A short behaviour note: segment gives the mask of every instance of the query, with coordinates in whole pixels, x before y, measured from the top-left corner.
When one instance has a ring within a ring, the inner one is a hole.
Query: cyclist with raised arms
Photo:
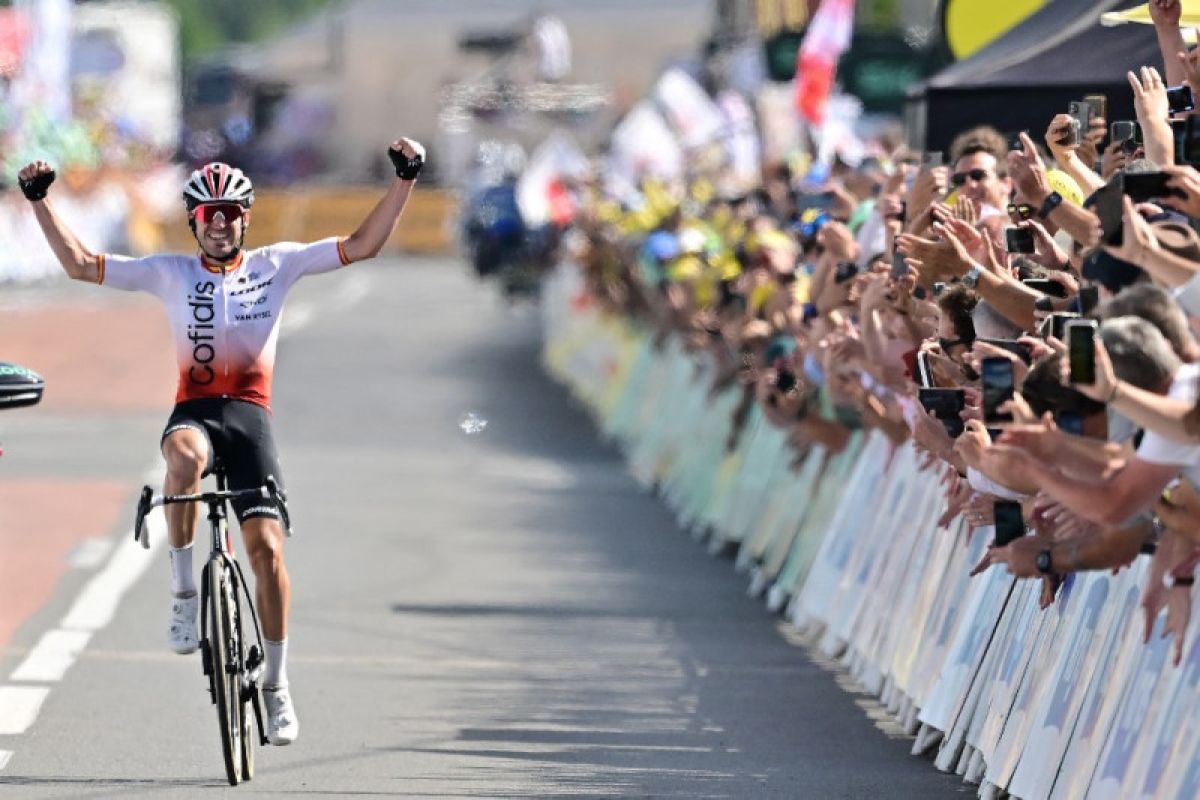
[[[164,303],[177,350],[179,381],[175,404],[160,441],[166,464],[164,494],[195,494],[215,455],[224,463],[230,490],[260,487],[269,474],[283,483],[272,432],[270,402],[272,373],[282,307],[287,291],[300,277],[332,271],[378,254],[396,226],[425,160],[421,144],[401,137],[387,150],[398,177],[352,235],[305,244],[281,243],[250,250],[242,249],[255,195],[250,179],[238,168],[213,162],[193,172],[182,190],[188,221],[200,251],[193,255],[155,255],[137,259],[91,252],[65,225],[46,198],[56,172],[43,160],[20,169],[19,183],[55,256],[71,278],[129,291],[142,290],[155,295]],[[233,502],[256,583],[256,596],[266,642],[264,685],[269,740],[278,746],[292,743],[298,735],[298,721],[288,689],[286,662],[290,583],[283,556],[284,533],[275,504],[263,501]],[[199,512],[197,503],[167,506],[173,598],[168,640],[175,653],[192,653],[198,648],[197,617],[199,601],[192,563],[192,548]]]

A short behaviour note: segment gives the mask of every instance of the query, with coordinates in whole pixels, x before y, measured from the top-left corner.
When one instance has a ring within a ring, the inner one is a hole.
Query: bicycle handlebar
[[[154,508],[189,502],[202,502],[210,505],[234,499],[253,496],[266,500],[274,501],[278,507],[285,535],[290,537],[293,533],[286,505],[286,493],[278,484],[273,476],[267,476],[263,486],[251,489],[214,491],[183,495],[154,495],[151,486],[144,486],[139,499],[134,529],[134,540],[140,542],[145,550],[150,548],[149,533],[144,527],[145,516]]]

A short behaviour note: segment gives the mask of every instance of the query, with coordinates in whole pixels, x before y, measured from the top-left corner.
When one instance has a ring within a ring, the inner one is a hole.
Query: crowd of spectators
[[[1156,0],[1150,6],[1163,51],[1164,67],[1129,64],[1138,125],[1108,119],[1094,98],[1088,115],[1058,114],[1036,135],[1007,136],[986,125],[962,131],[946,153],[923,153],[878,140],[859,166],[834,162],[828,179],[815,186],[785,164],[764,164],[761,187],[738,195],[727,191],[720,171],[695,172],[683,181],[643,178],[636,197],[607,195],[599,178],[582,185],[575,246],[592,298],[607,310],[639,321],[661,340],[677,336],[697,359],[711,359],[720,369],[713,391],[741,384],[742,398],[728,446],[734,448],[753,403],[803,451],[817,443],[836,454],[857,428],[877,428],[897,446],[910,441],[945,484],[944,526],[963,515],[972,528],[994,531],[995,540],[975,572],[994,567],[1043,583],[1043,605],[1051,603],[1066,573],[1123,568],[1139,557],[1152,560],[1142,602],[1147,637],[1162,613],[1179,659],[1188,629],[1194,571],[1200,559],[1200,235],[1200,172],[1188,162],[1189,109],[1172,111],[1169,89],[1183,85],[1200,94],[1200,50],[1189,51],[1179,31],[1179,1]]]

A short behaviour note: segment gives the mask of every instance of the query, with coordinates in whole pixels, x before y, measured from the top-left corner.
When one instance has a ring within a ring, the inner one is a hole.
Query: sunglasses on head
[[[990,176],[988,170],[980,168],[975,168],[964,172],[954,173],[951,178],[951,181],[954,186],[961,186],[966,183],[968,178],[976,182],[981,182]]]
[[[1028,220],[1033,218],[1037,210],[1034,206],[1024,203],[1017,204],[1009,203],[1007,209],[1009,216],[1021,220]]]
[[[194,217],[199,224],[207,225],[212,223],[219,213],[226,224],[231,224],[243,216],[245,210],[241,205],[234,203],[201,204],[194,210]]]

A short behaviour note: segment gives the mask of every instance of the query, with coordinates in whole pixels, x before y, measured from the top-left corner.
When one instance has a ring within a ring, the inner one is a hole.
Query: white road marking
[[[60,680],[87,644],[91,637],[91,632],[55,629],[46,632],[9,678],[14,681],[29,681],[52,682]]]
[[[90,538],[82,541],[72,550],[67,559],[68,566],[74,569],[92,569],[100,565],[113,549],[115,542],[110,538]]]
[[[51,688],[43,686],[0,686],[0,735],[11,735],[23,733],[35,720],[42,704]]]
[[[0,750],[0,770],[3,770],[7,764],[13,753],[12,751],[4,750]]]
[[[159,509],[146,518],[150,537],[150,549],[146,549],[132,539],[132,531],[122,536],[114,552],[104,568],[93,577],[82,590],[60,625],[65,629],[79,631],[95,631],[110,623],[122,596],[142,574],[148,566],[154,553],[166,539],[165,517]]]

